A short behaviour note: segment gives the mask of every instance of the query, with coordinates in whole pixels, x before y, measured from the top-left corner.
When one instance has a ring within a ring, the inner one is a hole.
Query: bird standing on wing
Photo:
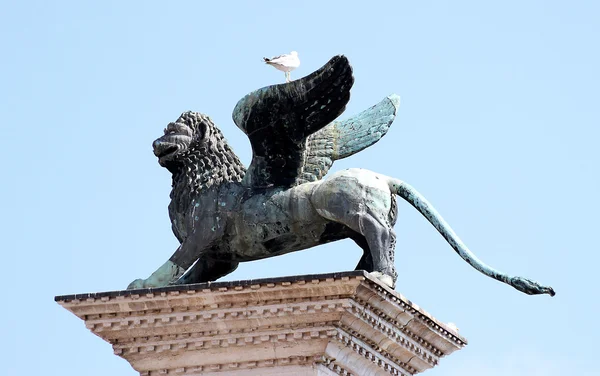
[[[263,58],[266,64],[270,65],[281,71],[285,72],[286,82],[287,83],[291,81],[290,74],[291,71],[299,67],[300,61],[298,57],[298,53],[296,51],[292,51],[290,54],[286,54],[270,58]]]

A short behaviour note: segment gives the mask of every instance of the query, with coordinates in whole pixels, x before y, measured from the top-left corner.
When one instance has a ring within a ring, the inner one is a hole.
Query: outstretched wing
[[[379,103],[349,119],[341,121],[335,121],[310,136],[307,143],[304,161],[301,174],[297,180],[297,184],[321,179],[329,170],[335,160],[341,159],[354,154],[372,145],[381,139],[386,133],[394,120],[401,100],[398,95],[392,94],[384,99]]]
[[[325,127],[343,112],[350,97],[350,90],[354,81],[350,64],[345,56],[335,56],[321,68],[310,75],[290,83],[270,86],[255,91],[247,95],[238,102],[233,113],[233,121],[249,137],[253,151],[253,158],[244,178],[244,184],[256,188],[279,186],[288,187],[295,185],[302,174],[307,148],[307,138]]]

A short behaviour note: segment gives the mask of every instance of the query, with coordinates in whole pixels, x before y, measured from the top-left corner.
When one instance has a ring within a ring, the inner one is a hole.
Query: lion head
[[[164,130],[164,135],[154,141],[152,145],[154,152],[158,159],[160,165],[169,169],[183,162],[183,158],[185,154],[189,154],[191,150],[207,142],[207,136],[210,137],[209,133],[209,129],[214,127],[214,125],[208,116],[199,113],[189,112],[185,112],[174,122],[169,123]]]
[[[158,158],[159,164],[174,174],[174,185],[176,178],[185,177],[185,183],[194,191],[213,184],[231,181],[240,181],[246,172],[244,167],[226,141],[221,132],[207,115],[195,112],[185,112],[174,122],[169,123],[164,131],[164,135],[154,141],[153,146],[154,153]]]

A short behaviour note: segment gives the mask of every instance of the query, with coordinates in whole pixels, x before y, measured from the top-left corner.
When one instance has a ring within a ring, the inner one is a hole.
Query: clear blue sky
[[[400,275],[396,289],[444,322],[455,322],[470,344],[427,375],[553,376],[558,375],[597,375],[599,245],[597,240],[600,184],[599,170],[600,6],[597,1],[317,1],[279,2],[37,1],[3,2],[0,13],[0,112],[2,128],[1,243],[3,257],[0,361],[3,375],[136,375],[126,362],[112,354],[111,347],[89,332],[81,321],[53,302],[54,295],[124,289],[133,278],[146,277],[178,246],[167,216],[171,176],[157,164],[150,145],[167,123],[188,109],[203,112],[213,117],[245,164],[251,159],[250,143],[231,121],[231,111],[240,97],[257,88],[284,81],[284,74],[262,64],[261,57],[298,50],[303,65],[291,77],[308,75],[336,54],[345,53],[353,64],[356,80],[346,115],[355,114],[394,92],[403,97],[398,117],[387,136],[372,148],[336,164],[334,168],[363,167],[408,181],[432,202],[476,255],[496,268],[554,286],[557,297],[530,297],[477,273],[462,260],[412,207],[400,201],[396,263]],[[349,270],[355,266],[361,252],[351,241],[345,241],[278,258],[242,265],[228,280]]]

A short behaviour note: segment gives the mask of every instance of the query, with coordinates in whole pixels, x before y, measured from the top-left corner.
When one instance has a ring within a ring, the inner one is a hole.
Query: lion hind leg
[[[371,270],[366,269],[375,276],[393,288],[397,277],[397,273],[395,269],[394,262],[395,233],[385,220],[380,220],[368,212],[359,216],[358,223],[360,233],[363,235],[370,251],[370,257],[365,257],[364,266],[370,266],[367,261],[371,261],[372,265]]]
[[[393,288],[397,277],[397,273],[395,269],[394,262],[395,233],[386,220],[370,210],[352,213],[347,211],[344,215],[336,216],[333,211],[321,212],[327,214],[326,218],[342,224],[353,230],[356,234],[350,237],[363,249],[363,255],[355,270],[365,270],[389,286]]]

